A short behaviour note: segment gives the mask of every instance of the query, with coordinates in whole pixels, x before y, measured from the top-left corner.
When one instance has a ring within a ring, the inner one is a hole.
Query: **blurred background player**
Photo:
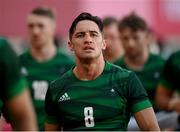
[[[174,120],[172,116],[172,122],[171,120],[172,125],[171,129],[172,128],[174,131],[177,126],[177,121],[178,123],[176,116],[178,114],[180,114],[180,99],[179,95],[180,91],[180,51],[176,51],[178,52],[173,53],[169,58],[165,64],[164,71],[163,69],[162,76],[160,82],[158,86],[156,97],[156,102],[158,107],[161,109],[169,112],[176,112],[176,114],[174,113]],[[180,124],[179,123],[178,129],[179,131],[180,129]],[[168,120],[167,123],[170,123]],[[179,122],[180,123],[180,119]]]
[[[65,54],[59,49],[56,47],[54,41],[56,24],[55,20],[55,16],[51,8],[45,7],[36,7],[28,16],[27,21],[27,25],[29,34],[30,42],[30,48],[21,55],[20,58],[22,69],[22,73],[24,74],[28,81],[31,92],[36,113],[38,122],[39,130],[44,130],[44,119],[45,121],[44,105],[45,95],[48,88],[50,82],[58,77],[59,77],[66,71],[70,69],[73,64],[73,61]]]
[[[141,81],[148,94],[148,96],[152,104],[155,111],[155,112],[159,111],[155,105],[155,94],[157,86],[160,76],[160,74],[164,64],[164,60],[159,56],[153,54],[149,52],[149,46],[151,37],[149,33],[149,28],[146,22],[140,17],[134,13],[132,13],[122,18],[122,19],[119,23],[119,30],[120,36],[122,43],[125,52],[123,57],[116,61],[115,64],[124,68],[134,71]],[[129,130],[135,130],[138,128],[133,129],[134,125],[130,122],[130,126]]]
[[[112,17],[105,17],[103,20],[103,27],[104,25],[103,29],[104,39],[106,40],[106,44],[107,44],[105,51],[104,49],[103,52],[104,59],[112,63],[114,63],[117,59],[121,58],[124,52],[123,49],[120,39],[118,29],[118,20],[116,18]]]
[[[164,66],[164,61],[160,56],[156,55],[153,54],[149,52],[149,43],[150,41],[149,30],[148,26],[145,21],[134,13],[132,13],[122,18],[122,19],[119,23],[119,28],[120,36],[125,53],[123,57],[116,61],[115,64],[124,68],[134,71],[141,81],[148,94],[148,96],[152,104],[155,111],[159,111],[155,105],[155,94],[157,86],[163,66]]]
[[[0,78],[1,82],[0,95],[0,111],[1,115],[3,113],[10,123],[11,123],[13,130],[21,130],[25,131],[30,130],[37,130],[36,120],[35,116],[34,111],[27,87],[26,82],[22,77],[20,73],[20,67],[18,59],[15,53],[12,49],[9,44],[4,38],[0,37]]]

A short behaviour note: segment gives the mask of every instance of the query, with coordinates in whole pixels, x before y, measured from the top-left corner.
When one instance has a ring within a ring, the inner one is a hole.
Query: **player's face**
[[[85,20],[78,22],[78,23],[75,30],[69,43],[69,45],[72,51],[74,51],[75,54],[77,58],[82,59],[96,59],[102,54],[102,50],[105,49],[106,45],[104,40],[102,36],[102,34],[99,29],[97,24],[95,22],[87,20]]]
[[[53,39],[55,31],[55,24],[53,20],[45,16],[42,16],[31,14],[28,17],[27,23],[28,29],[28,31],[30,39],[31,44],[33,44],[33,46],[38,47],[44,46],[46,44],[52,39]]]
[[[125,55],[126,55],[132,58],[136,56],[138,56],[143,53],[143,51],[147,48],[149,40],[148,41],[149,37],[148,39],[148,33],[146,31],[136,30],[138,31],[133,31],[129,28],[126,28],[120,32],[120,35],[123,46],[125,51]]]
[[[119,35],[118,28],[116,24],[111,24],[113,25],[110,25],[106,27],[104,27],[103,31],[104,35],[104,39],[105,39],[107,44],[106,49],[106,50],[110,50],[113,51],[113,49],[118,48],[119,48],[121,43],[120,40]]]

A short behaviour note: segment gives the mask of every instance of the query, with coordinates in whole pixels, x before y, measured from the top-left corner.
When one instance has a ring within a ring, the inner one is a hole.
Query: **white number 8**
[[[84,109],[84,113],[85,119],[84,117],[85,122],[85,126],[88,127],[94,127],[95,124],[94,123],[93,110],[93,108],[91,107],[85,107]]]

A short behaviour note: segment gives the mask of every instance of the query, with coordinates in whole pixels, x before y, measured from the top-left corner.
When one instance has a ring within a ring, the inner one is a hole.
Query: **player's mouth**
[[[82,49],[84,50],[93,50],[95,49],[89,46],[87,46]]]

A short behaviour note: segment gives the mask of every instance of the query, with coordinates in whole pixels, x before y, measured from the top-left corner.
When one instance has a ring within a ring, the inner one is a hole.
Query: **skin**
[[[149,53],[148,48],[149,38],[150,40],[149,35],[147,31],[138,30],[136,31],[132,31],[129,27],[125,28],[121,31],[120,30],[120,35],[121,39],[125,52],[125,61],[127,65],[130,69],[137,70],[141,70],[148,59],[148,55]]]
[[[48,60],[52,58],[53,58],[56,53],[56,48],[54,44],[54,39],[56,24],[55,25],[55,20],[46,16],[41,16],[33,14],[30,14],[27,19],[27,24],[29,36],[31,47],[30,46],[30,51],[34,59],[35,58],[39,62]]]
[[[177,111],[175,112],[180,113],[180,101],[179,97],[173,96],[173,95],[175,91],[170,89],[165,88],[165,86],[164,86],[160,84],[159,83],[156,95],[156,100],[157,106],[161,109],[163,109],[169,111]]]
[[[134,116],[138,125],[141,130],[146,131],[160,131],[160,129],[158,125],[156,117],[154,113],[154,111],[152,107],[148,108],[147,108],[134,114]]]
[[[106,26],[105,26],[103,30],[104,38],[106,41],[107,46],[106,47],[105,51],[103,53],[105,60],[107,60],[111,62],[113,62],[120,58],[123,54],[124,53],[122,45],[120,39],[118,29],[118,25],[115,23],[110,24],[112,25]]]
[[[35,116],[33,107],[31,101],[30,94],[29,96],[29,91],[27,89],[23,91],[23,92],[16,96],[11,99],[10,99],[5,102],[5,106],[7,110],[9,117],[11,117],[10,120],[11,124],[13,128],[13,130],[19,130],[17,131],[24,130],[37,130],[37,125]]]
[[[76,59],[76,66],[73,71],[75,75],[78,79],[86,81],[95,79],[102,73],[104,68],[105,62],[103,58],[102,51],[106,48],[106,44],[100,31],[97,25],[92,21],[87,20],[83,20],[78,23],[75,31],[70,41],[69,42],[69,46],[71,50],[75,53]],[[136,113],[135,112],[135,117],[137,120],[141,129],[144,130],[159,130],[159,128],[153,111],[152,108],[149,108]],[[46,123],[45,126],[45,130],[51,131],[60,130],[58,124],[52,124]],[[144,125],[142,123],[146,122]]]

